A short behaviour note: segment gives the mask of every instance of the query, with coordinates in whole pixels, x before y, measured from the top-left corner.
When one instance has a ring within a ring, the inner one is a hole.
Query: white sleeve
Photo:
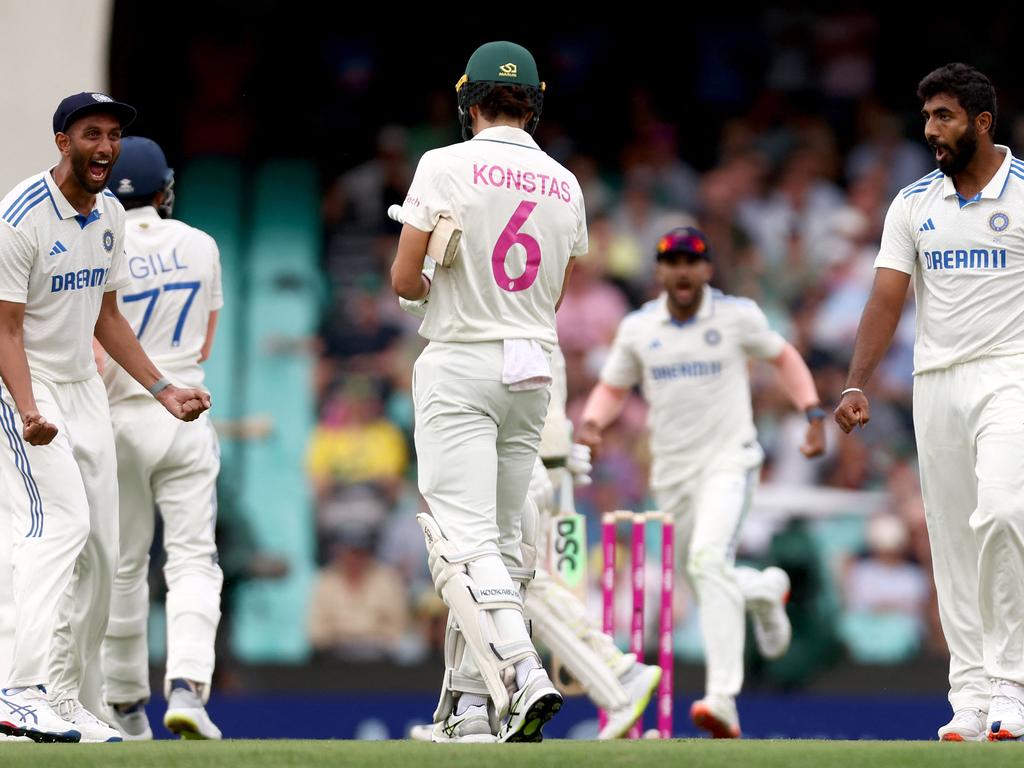
[[[36,254],[35,245],[27,234],[0,222],[0,300],[25,304],[27,299],[30,277]]]
[[[122,216],[115,227],[114,246],[111,263],[104,291],[109,292],[124,289],[130,285],[131,280],[127,265],[127,258],[125,250],[125,224]]]
[[[605,361],[599,377],[601,381],[613,387],[622,388],[631,388],[641,382],[642,376],[642,364],[634,350],[632,342],[631,324],[628,316],[620,324],[608,356]]]
[[[589,250],[589,245],[585,206],[582,194],[577,185],[579,197],[579,204],[578,208],[579,222],[575,241],[570,253],[572,257],[578,257],[585,256]]]
[[[742,301],[741,346],[749,357],[761,359],[773,359],[779,356],[785,347],[786,341],[780,334],[772,330],[764,313],[757,304],[752,301]]]
[[[451,215],[450,199],[447,193],[447,174],[442,162],[443,158],[437,149],[424,154],[420,160],[402,209],[403,222],[425,232],[432,232],[441,215]]]
[[[219,249],[214,239],[211,236],[208,240],[211,256],[211,270],[210,305],[209,307],[210,311],[218,311],[224,306]]]
[[[917,250],[913,232],[909,224],[909,218],[906,202],[901,193],[897,195],[889,207],[885,220],[880,249],[874,263],[874,268],[885,267],[913,275],[917,259]]]

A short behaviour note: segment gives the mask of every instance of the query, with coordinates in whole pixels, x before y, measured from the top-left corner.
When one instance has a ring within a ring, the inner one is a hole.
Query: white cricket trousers
[[[419,489],[447,540],[460,552],[481,551],[493,554],[476,559],[469,566],[469,575],[481,587],[515,589],[506,567],[521,567],[522,511],[532,474],[549,397],[548,388],[514,392],[502,383],[503,343],[498,341],[470,343],[430,342],[414,364],[413,393],[416,420],[415,437],[419,477]],[[508,609],[495,611],[495,621],[503,641],[530,641],[521,613]],[[475,666],[467,653],[461,672],[475,676]]]
[[[22,421],[6,388],[0,396],[0,419],[3,433],[0,443],[0,477],[5,498],[10,499],[13,525],[13,579],[16,619],[14,646],[7,687],[17,687],[46,684],[52,699],[78,698],[85,662],[97,656],[108,621],[111,589],[118,556],[118,509],[115,450],[105,389],[99,375],[74,383],[54,383],[33,379],[32,386],[40,415],[58,427],[59,433],[48,446],[32,446],[22,441]]]
[[[758,590],[760,570],[735,566],[735,550],[742,523],[749,510],[758,480],[761,463],[749,468],[749,462],[740,461],[737,465],[708,466],[695,479],[653,491],[660,511],[671,513],[675,521],[677,537],[676,548],[699,605],[701,631],[706,663],[706,695],[734,698],[741,691],[744,672],[743,660],[746,626],[746,601],[764,593]]]
[[[973,706],[987,711],[991,678],[1002,678],[1024,686],[1024,355],[986,358],[915,376],[913,396],[913,410],[923,495],[941,623],[950,653],[949,700],[954,710]]]
[[[15,620],[15,609],[13,593],[12,540],[12,517],[11,500],[6,491],[2,480],[3,470],[0,468],[0,530],[5,532],[0,538],[0,687],[7,681],[13,648]],[[8,450],[6,435],[0,432],[0,451]]]
[[[103,645],[103,662],[106,701],[113,703],[130,703],[150,697],[147,630],[150,603],[148,583],[149,555],[154,533],[155,513],[158,508],[163,522],[163,542],[167,557],[164,572],[166,582],[167,644],[166,682],[180,677],[204,684],[203,694],[207,697],[215,662],[214,644],[220,616],[222,572],[218,564],[214,532],[217,512],[216,483],[220,465],[218,439],[206,414],[189,424],[173,418],[157,401],[142,396],[118,402],[111,408],[118,461],[121,554],[114,585],[110,619]]]

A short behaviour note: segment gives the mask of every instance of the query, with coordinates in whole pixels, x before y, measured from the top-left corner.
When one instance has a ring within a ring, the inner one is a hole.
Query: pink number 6
[[[511,292],[523,291],[531,286],[537,277],[541,256],[540,246],[534,237],[519,231],[536,206],[537,202],[521,201],[501,233],[492,253],[492,271],[496,282],[501,289]],[[516,277],[509,276],[505,264],[508,253],[514,245],[520,245],[525,249],[527,258],[524,272]]]

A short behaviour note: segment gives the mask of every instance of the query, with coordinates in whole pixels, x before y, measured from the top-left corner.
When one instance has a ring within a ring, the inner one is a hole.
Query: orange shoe
[[[706,731],[714,738],[725,738],[736,739],[741,738],[738,716],[734,700],[730,698],[718,697],[709,697],[695,701],[691,707],[690,718],[697,727]]]
[[[967,707],[956,711],[949,723],[938,729],[938,736],[941,741],[954,742],[983,741],[987,734],[987,713],[980,709]]]
[[[1024,740],[1024,687],[1014,682],[1003,680],[992,680],[992,685],[988,715],[989,726],[987,736],[989,741]]]

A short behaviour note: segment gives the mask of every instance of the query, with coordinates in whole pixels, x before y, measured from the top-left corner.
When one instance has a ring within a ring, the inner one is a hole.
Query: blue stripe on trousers
[[[8,443],[14,455],[15,464],[21,474],[30,503],[30,528],[26,538],[41,537],[43,529],[43,509],[42,500],[35,482],[21,436],[18,433],[13,410],[0,398],[0,426],[7,437]]]

